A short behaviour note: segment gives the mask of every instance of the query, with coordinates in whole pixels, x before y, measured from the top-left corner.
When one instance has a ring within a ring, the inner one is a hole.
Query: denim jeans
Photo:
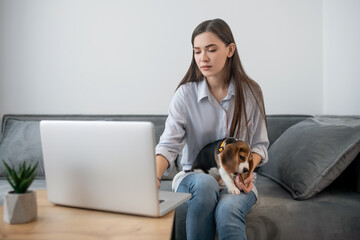
[[[193,174],[184,178],[177,189],[178,192],[192,193],[192,198],[187,201],[188,206],[186,220],[186,230],[187,240],[200,239],[215,239],[215,233],[217,229],[219,239],[246,239],[245,228],[245,216],[256,201],[256,195],[252,192],[247,194],[243,193],[239,195],[233,194],[227,194],[227,190],[225,187],[220,193],[218,183],[212,176],[205,174]]]

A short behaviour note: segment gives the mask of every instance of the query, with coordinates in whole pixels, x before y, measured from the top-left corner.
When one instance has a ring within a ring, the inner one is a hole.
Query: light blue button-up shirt
[[[156,153],[165,157],[169,162],[170,166],[165,173],[166,176],[172,169],[177,156],[182,151],[181,163],[184,171],[191,169],[192,164],[200,150],[207,144],[226,137],[235,137],[248,143],[253,151],[261,156],[262,160],[259,165],[260,166],[267,162],[268,158],[267,150],[269,143],[265,122],[256,103],[255,98],[250,94],[246,94],[245,98],[246,104],[246,109],[248,120],[249,134],[241,127],[240,136],[229,136],[231,124],[233,116],[235,101],[235,92],[233,79],[230,83],[227,96],[219,103],[210,92],[205,77],[202,81],[186,83],[178,88],[174,95],[170,105],[167,119],[165,125],[165,129],[156,148]]]

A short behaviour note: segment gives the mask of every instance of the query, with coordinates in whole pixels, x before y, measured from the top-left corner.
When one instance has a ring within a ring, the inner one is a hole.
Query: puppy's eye
[[[245,160],[245,157],[240,155],[240,159],[243,160]]]

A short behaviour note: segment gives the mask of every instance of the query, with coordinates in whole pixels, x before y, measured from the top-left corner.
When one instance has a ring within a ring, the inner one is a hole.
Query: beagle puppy
[[[234,179],[238,174],[242,183],[250,175],[253,170],[253,159],[251,150],[246,142],[232,138],[226,138],[209,144],[202,149],[197,156],[190,170],[180,172],[174,177],[173,184],[173,190],[174,188],[174,184],[179,177],[187,172],[193,171],[194,172],[199,172],[209,174],[217,180],[220,186],[226,186],[228,190],[228,193],[235,194],[240,194],[240,190],[235,186]]]

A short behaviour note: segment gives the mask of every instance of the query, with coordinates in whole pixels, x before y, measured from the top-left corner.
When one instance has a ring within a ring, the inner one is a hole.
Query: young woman
[[[266,117],[261,89],[255,82],[246,75],[240,61],[233,35],[228,25],[220,18],[203,22],[195,29],[192,36],[193,58],[189,69],[177,88],[170,105],[164,131],[156,148],[157,175],[160,183],[161,175],[169,173],[174,166],[174,162],[178,154],[182,151],[181,163],[184,170],[189,170],[199,151],[207,144],[226,137],[234,137],[246,141],[252,149],[255,165],[259,166],[266,163],[268,142],[266,127]],[[257,200],[257,193],[254,183],[254,174],[245,180],[247,187],[236,178],[235,184],[243,192],[239,194],[228,194],[226,189],[220,190],[217,181],[209,175],[190,172],[178,179],[175,191],[191,193],[193,197],[187,202],[188,208],[186,219],[186,227],[187,239],[214,239],[216,229],[220,239],[246,239],[245,230],[245,216]]]

